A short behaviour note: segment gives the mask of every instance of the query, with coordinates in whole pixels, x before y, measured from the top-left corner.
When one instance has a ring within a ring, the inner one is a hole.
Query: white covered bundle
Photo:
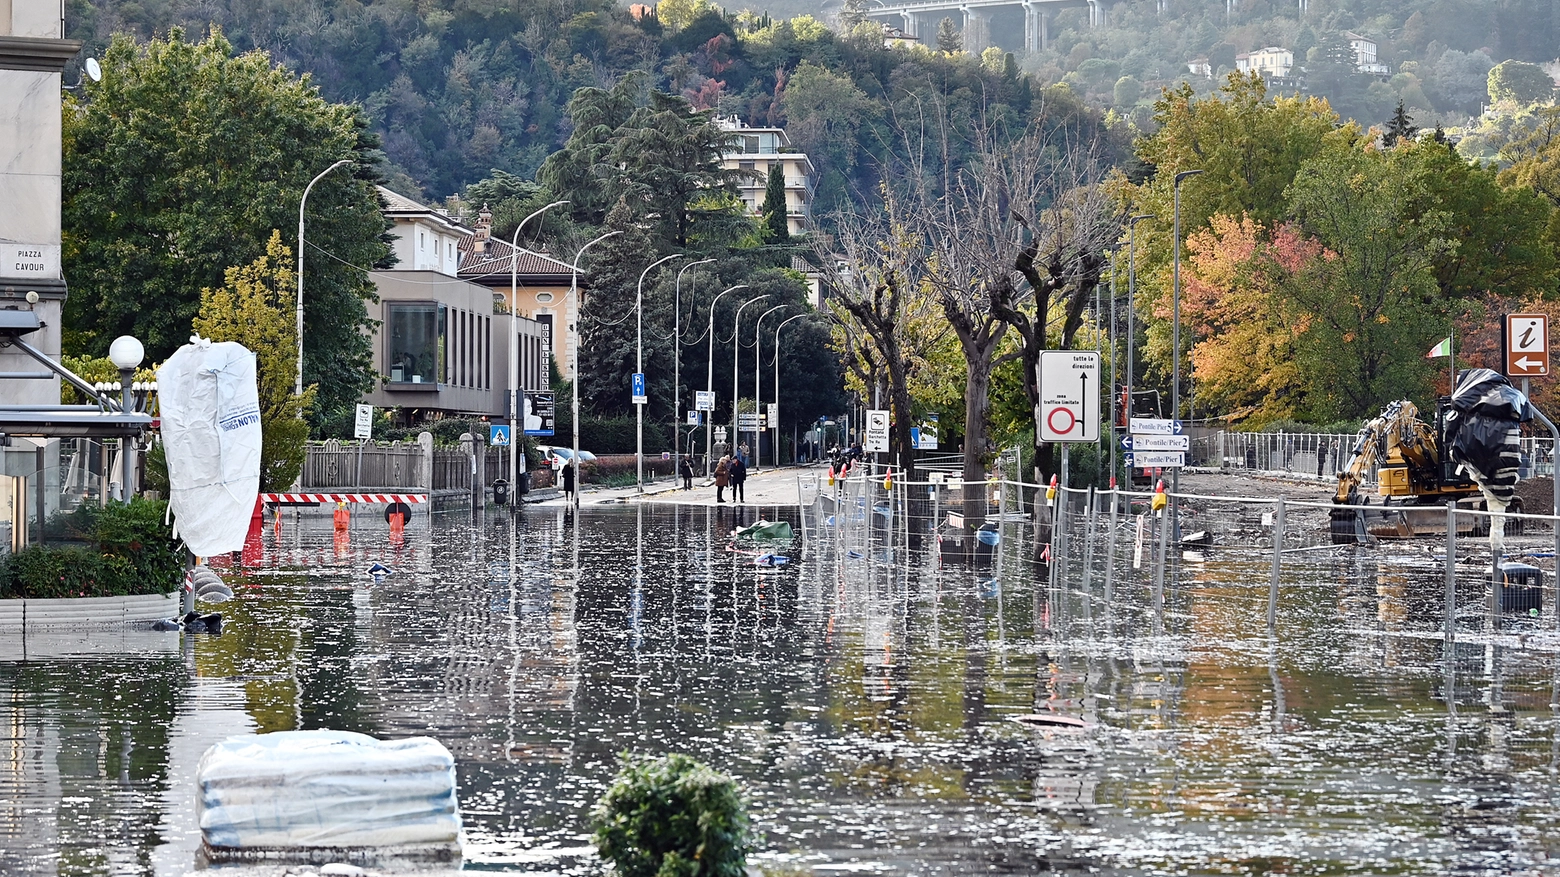
[[[258,495],[262,435],[254,353],[235,342],[185,344],[157,370],[161,429],[169,474],[171,510],[177,532],[194,555],[205,557],[243,549]]]
[[[281,850],[310,848],[447,846],[458,854],[461,828],[456,795],[453,755],[441,743],[426,736],[387,741],[352,732],[319,730],[235,736],[209,748],[198,766],[199,822],[205,844],[214,849],[245,850]]]

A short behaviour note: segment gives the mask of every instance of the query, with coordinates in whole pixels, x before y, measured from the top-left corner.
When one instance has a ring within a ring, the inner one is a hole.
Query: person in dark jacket
[[[729,477],[732,490],[732,501],[738,503],[745,501],[744,485],[747,473],[747,468],[741,457],[737,456],[732,459],[729,469]]]
[[[567,499],[573,500],[575,491],[575,469],[572,461],[564,464],[560,471],[563,489]]]
[[[683,489],[688,490],[692,490],[692,481],[694,476],[694,472],[690,457],[683,456],[680,463],[679,469],[679,473],[683,481]]]

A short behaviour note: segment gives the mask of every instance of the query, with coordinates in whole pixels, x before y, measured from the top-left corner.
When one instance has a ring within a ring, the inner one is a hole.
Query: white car
[[[561,469],[564,464],[572,458],[572,448],[553,446],[538,446],[538,450],[544,457],[550,467],[554,469]],[[596,455],[581,448],[580,454],[582,461],[589,462],[596,460]]]

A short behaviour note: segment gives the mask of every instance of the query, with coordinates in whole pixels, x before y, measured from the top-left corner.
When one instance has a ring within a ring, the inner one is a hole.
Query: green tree
[[[747,230],[735,186],[745,172],[724,168],[721,157],[736,146],[735,135],[721,128],[708,112],[696,112],[685,98],[654,91],[644,95],[640,77],[630,75],[609,89],[579,88],[567,107],[576,127],[565,146],[547,159],[537,176],[553,197],[570,199],[574,218],[594,226],[603,222],[607,210],[625,195],[644,207],[639,216],[655,222],[658,238],[681,250],[696,238],[706,242],[732,240]]]
[[[1507,102],[1523,107],[1552,100],[1555,88],[1553,79],[1540,65],[1511,60],[1507,60],[1493,67],[1488,73],[1488,94],[1492,104]]]
[[[951,18],[945,17],[939,21],[936,33],[936,45],[939,51],[950,54],[962,51],[962,34]]]
[[[787,217],[788,209],[786,198],[784,171],[781,162],[772,162],[769,167],[766,184],[765,197],[760,211],[768,240],[776,244],[787,244],[790,240],[789,226]]]
[[[1312,282],[1288,286],[1308,325],[1294,355],[1309,383],[1312,415],[1324,422],[1371,414],[1391,399],[1427,394],[1430,366],[1422,355],[1450,326],[1450,312],[1436,285],[1433,271],[1436,261],[1452,249],[1453,216],[1428,193],[1435,189],[1430,170],[1410,151],[1372,152],[1334,145],[1303,165],[1290,189],[1291,208],[1302,230],[1329,252],[1311,273]]]
[[[848,188],[862,155],[861,141],[875,128],[883,113],[882,104],[874,100],[846,74],[832,71],[812,61],[802,60],[792,73],[780,101],[781,107],[788,121],[787,129],[793,142],[810,156],[821,172],[814,211],[827,211]]]
[[[1118,78],[1113,87],[1113,102],[1118,107],[1129,108],[1135,105],[1142,95],[1142,83],[1134,77],[1128,75]]]
[[[287,490],[294,483],[304,463],[308,426],[302,417],[314,400],[315,388],[307,387],[302,398],[294,394],[297,362],[297,337],[292,301],[296,289],[291,250],[282,244],[280,233],[273,230],[264,255],[247,266],[228,268],[223,286],[201,291],[199,312],[193,321],[193,332],[215,341],[235,341],[243,344],[255,354],[262,433],[260,483],[262,493]]]
[[[64,119],[63,217],[64,269],[72,288],[65,307],[65,348],[68,353],[102,355],[113,337],[131,333],[142,340],[152,362],[164,359],[186,340],[202,289],[220,286],[228,266],[247,264],[264,255],[272,231],[296,227],[300,197],[311,179],[339,158],[355,162],[319,180],[308,200],[305,380],[317,386],[320,410],[353,404],[372,381],[365,301],[374,292],[365,270],[387,259],[381,204],[373,188],[380,158],[361,109],[327,102],[307,79],[299,79],[258,51],[236,56],[220,31],[194,44],[176,27],[166,37],[140,46],[127,36],[117,36],[102,57],[104,78],[87,84],[87,101],[67,103]]]

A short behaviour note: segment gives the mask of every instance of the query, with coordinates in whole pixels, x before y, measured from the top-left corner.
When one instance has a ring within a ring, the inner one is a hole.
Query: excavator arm
[[[1426,424],[1419,420],[1417,407],[1407,399],[1391,403],[1376,417],[1363,427],[1353,447],[1349,461],[1341,472],[1334,500],[1336,504],[1360,504],[1359,487],[1372,467],[1394,456],[1402,460],[1414,471],[1430,471],[1438,464],[1438,451],[1434,434]]]

